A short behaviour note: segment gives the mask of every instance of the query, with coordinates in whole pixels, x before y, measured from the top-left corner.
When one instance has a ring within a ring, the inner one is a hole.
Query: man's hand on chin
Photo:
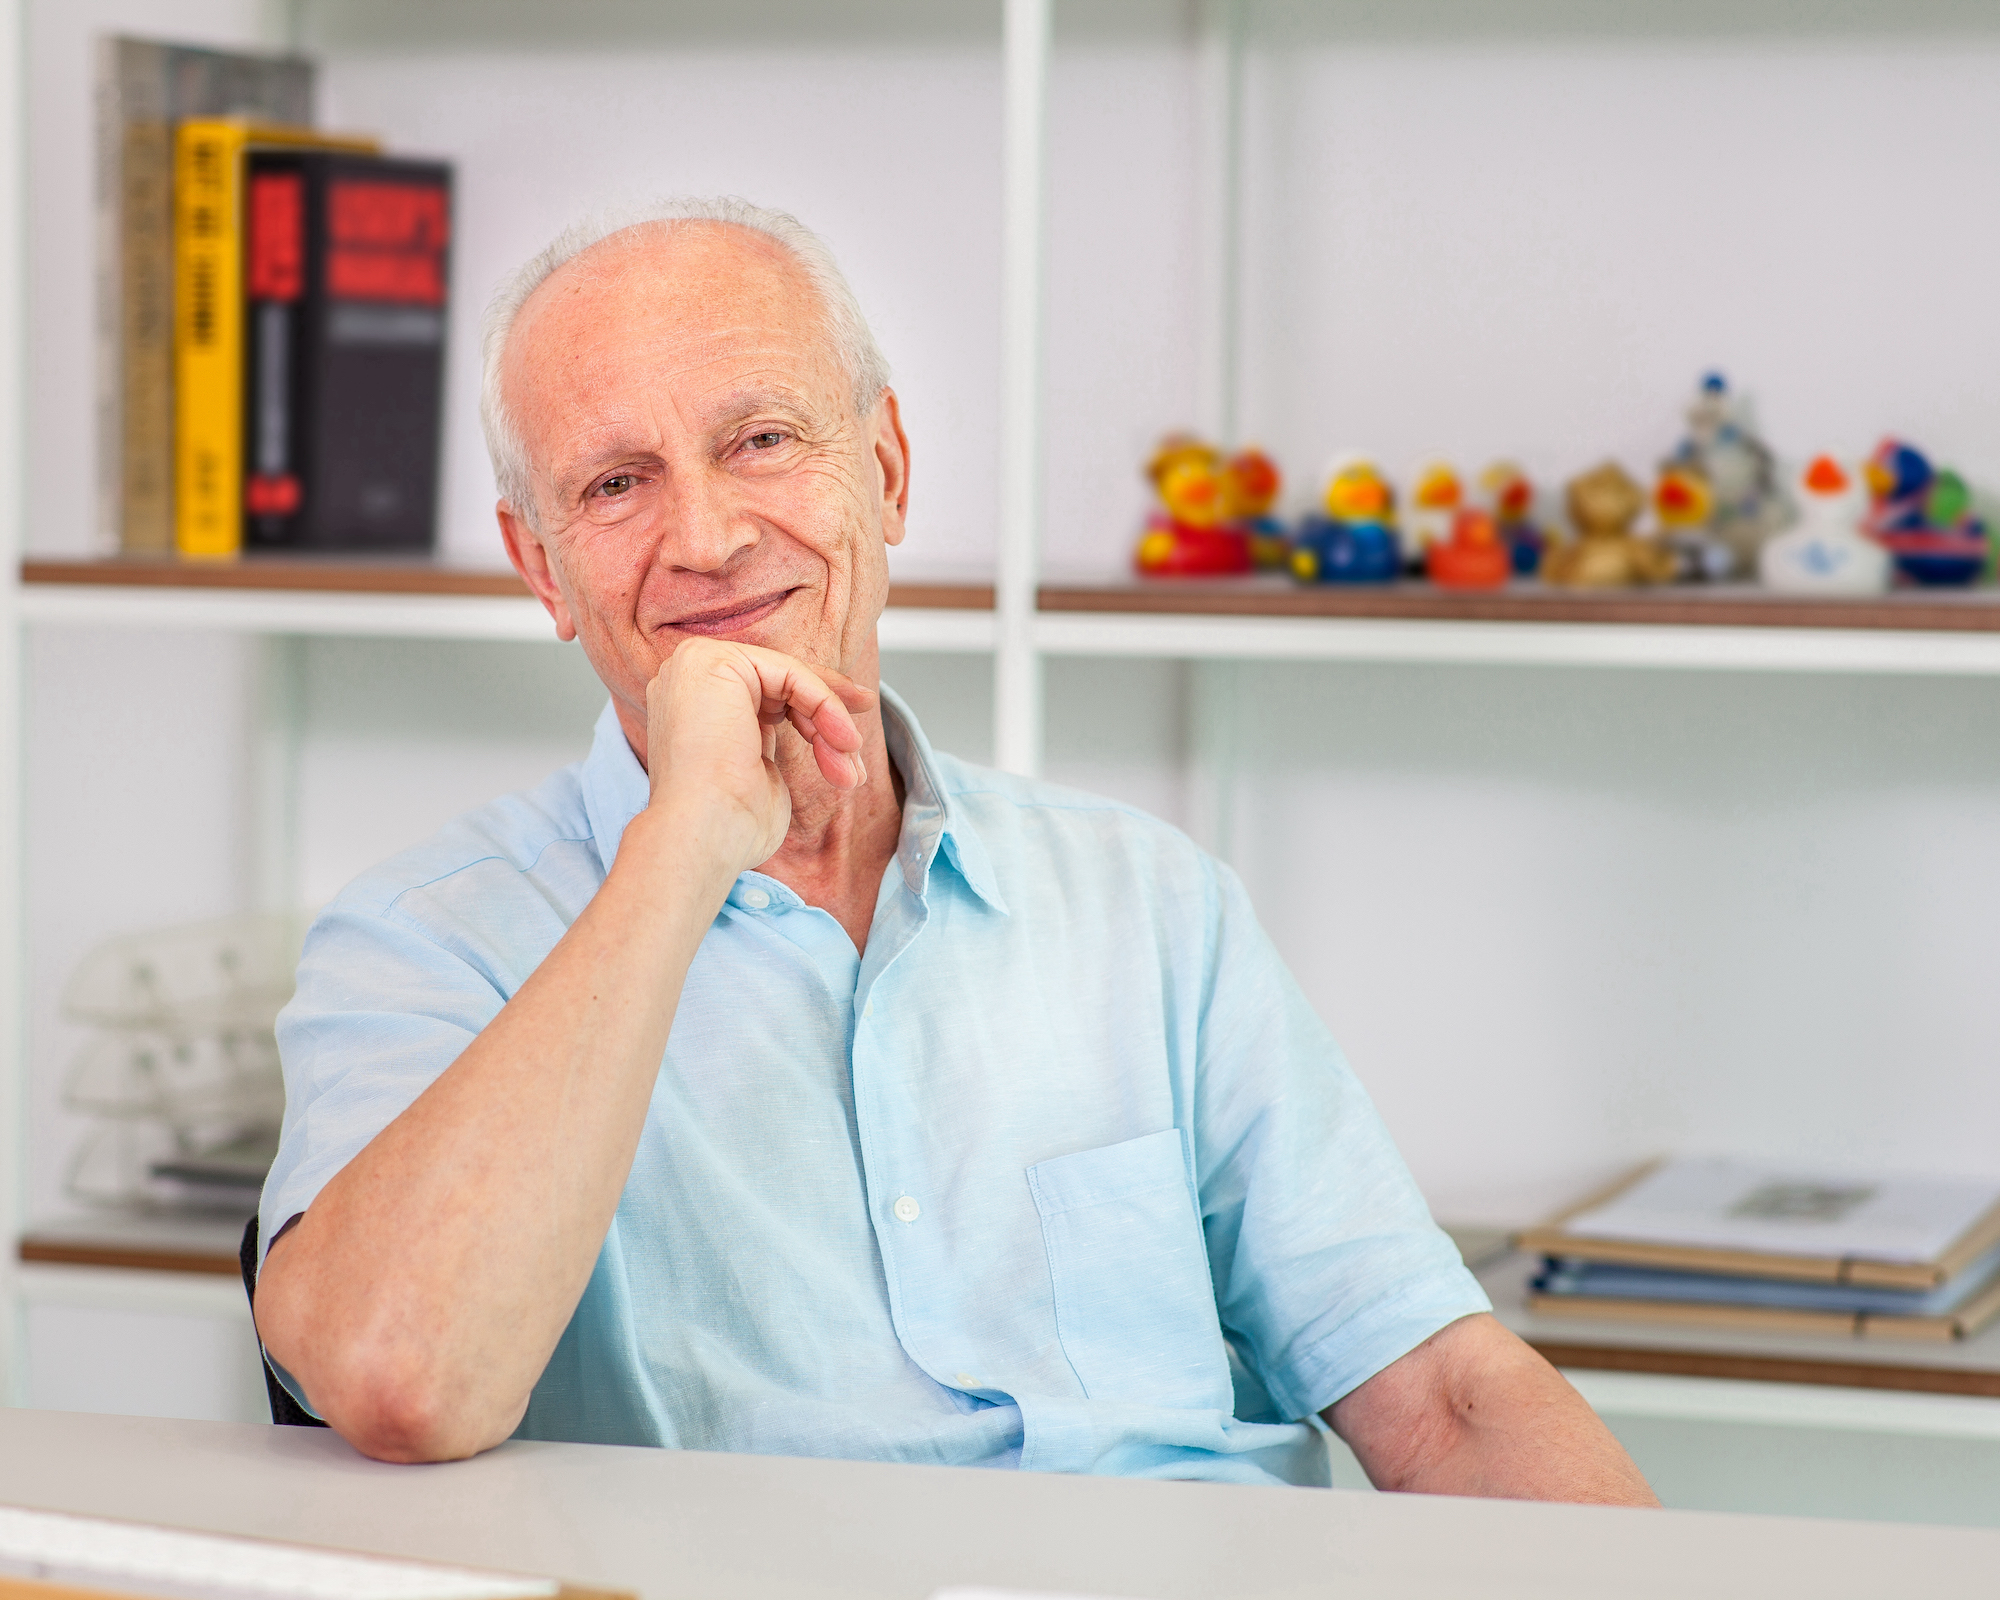
[[[861,735],[850,714],[872,708],[877,696],[831,669],[816,670],[776,649],[694,636],[679,643],[647,687],[647,761],[653,809],[700,828],[738,871],[768,860],[783,843],[791,817],[792,795],[778,763],[780,729],[788,724],[809,744],[820,776],[835,789],[852,790],[866,782]]]
[[[1474,1315],[1451,1324],[1344,1397],[1322,1415],[1350,1447],[1377,1489],[1396,1491],[1653,1507],[1659,1503],[1633,1462],[1574,1388],[1543,1358],[1490,1315]]]

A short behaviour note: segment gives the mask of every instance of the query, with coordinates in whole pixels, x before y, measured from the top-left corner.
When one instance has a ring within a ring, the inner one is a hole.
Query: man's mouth
[[[795,592],[796,588],[786,588],[753,599],[730,602],[668,620],[663,627],[674,632],[712,636],[727,636],[739,633],[768,618]]]

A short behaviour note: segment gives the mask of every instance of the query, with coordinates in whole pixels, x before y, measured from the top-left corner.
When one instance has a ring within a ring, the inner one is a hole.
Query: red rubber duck
[[[1494,516],[1485,510],[1471,508],[1460,511],[1454,518],[1448,540],[1431,544],[1426,553],[1426,570],[1432,582],[1443,588],[1476,590],[1500,588],[1508,581],[1513,558]]]

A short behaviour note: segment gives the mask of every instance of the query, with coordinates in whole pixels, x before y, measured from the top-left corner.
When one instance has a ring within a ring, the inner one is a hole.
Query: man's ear
[[[884,541],[891,546],[900,544],[905,536],[910,464],[910,446],[901,422],[899,404],[893,389],[885,388],[875,411],[873,449],[881,485]]]
[[[496,503],[496,515],[510,562],[534,595],[542,602],[554,621],[558,638],[565,642],[575,641],[578,633],[554,574],[547,550],[540,538],[504,499]]]

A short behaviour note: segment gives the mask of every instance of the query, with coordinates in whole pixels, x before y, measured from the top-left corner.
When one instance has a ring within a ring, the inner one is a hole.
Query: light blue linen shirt
[[[1308,1419],[1451,1321],[1489,1304],[1428,1211],[1366,1096],[1259,927],[1238,879],[1175,830],[1124,805],[971,766],[931,750],[906,706],[884,691],[888,747],[907,788],[898,853],[885,872],[864,953],[826,913],[764,873],[741,873],[692,963],[625,1190],[587,1288],[530,1401],[520,1437],[1251,1482],[1325,1482],[1324,1440]],[[353,883],[316,920],[279,1033],[288,1097],[282,1144],[261,1200],[266,1241],[446,1068],[533,972],[603,882],[625,828],[648,801],[648,782],[608,705],[586,760],[469,815]]]

